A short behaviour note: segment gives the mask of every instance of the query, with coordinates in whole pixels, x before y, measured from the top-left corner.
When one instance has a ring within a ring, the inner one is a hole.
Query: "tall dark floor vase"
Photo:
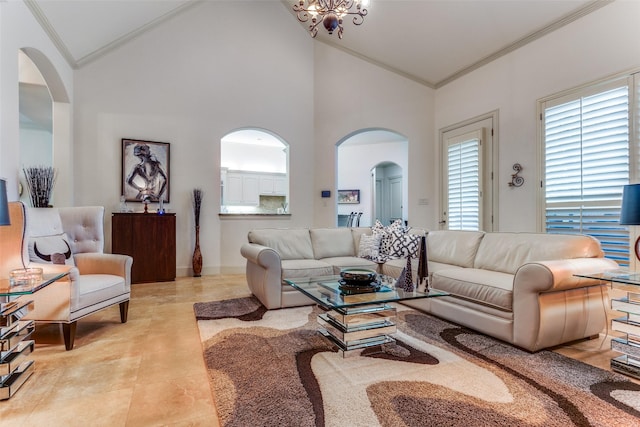
[[[196,232],[196,236],[195,245],[192,263],[194,277],[201,277],[202,265],[203,259],[202,261],[202,256],[200,248],[199,240],[199,236],[200,226],[195,227]]]

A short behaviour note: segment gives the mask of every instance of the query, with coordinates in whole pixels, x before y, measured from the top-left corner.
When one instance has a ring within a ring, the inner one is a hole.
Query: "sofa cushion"
[[[73,288],[75,292],[71,300],[71,312],[89,307],[93,305],[103,303],[108,300],[128,293],[125,283],[125,279],[119,276],[106,274],[86,274],[78,276],[76,284]]]
[[[381,235],[377,234],[362,234],[360,238],[358,250],[358,257],[359,257],[371,260],[377,259],[379,255],[380,249]]]
[[[332,265],[322,261],[310,259],[299,259],[297,260],[282,260],[281,264],[282,266],[282,278],[314,277],[330,276],[334,274]]]
[[[352,232],[350,228],[319,228],[317,229],[311,229],[310,233],[314,257],[316,260],[331,257],[356,256],[356,252]]]
[[[454,265],[462,267],[473,267],[476,253],[485,233],[484,232],[470,231],[446,230],[439,230],[437,231],[430,231],[427,236],[428,260],[440,263]]]
[[[414,258],[418,256],[421,240],[421,236],[417,234],[404,233],[392,232],[391,248],[389,256],[393,258],[403,258],[405,259],[409,257]]]
[[[371,227],[354,227],[350,229],[352,230],[351,231],[354,243],[354,247],[356,250],[356,254],[359,247],[362,235],[371,235],[372,231]]]
[[[406,259],[390,259],[384,263],[381,267],[381,273],[394,278],[398,278],[401,274],[403,269],[406,267],[407,261]],[[417,258],[412,258],[412,271],[413,277],[417,277],[418,262]]]
[[[68,236],[64,233],[54,235],[29,238],[28,245],[29,258],[31,262],[41,263],[62,264],[73,266],[75,265]]]
[[[500,272],[467,268],[454,268],[452,269],[444,269],[433,273],[432,277],[431,286],[435,289],[447,292],[453,296],[465,299],[481,305],[485,305],[510,312],[513,308],[513,285],[514,275]]]
[[[513,274],[523,265],[530,262],[560,259],[585,258],[599,257],[603,256],[600,244],[596,239],[585,235],[570,235],[539,233],[516,233],[500,232],[498,233],[486,233],[479,246],[474,267],[480,269],[498,271]]]
[[[260,229],[250,231],[248,235],[249,242],[259,244],[274,249],[280,256],[282,260],[314,259],[310,235],[308,229]]]
[[[321,261],[333,266],[333,270],[332,274],[339,274],[343,269],[352,268],[364,268],[372,270],[377,271],[378,264],[372,261],[362,258],[356,257],[333,257],[329,258],[323,258]]]
[[[388,226],[384,226],[379,220],[376,220],[374,225],[372,228],[372,233],[380,235],[381,237],[380,257],[382,260],[386,259],[390,257],[392,252],[392,245],[393,233],[404,234],[407,230],[403,225],[401,220],[397,220]]]

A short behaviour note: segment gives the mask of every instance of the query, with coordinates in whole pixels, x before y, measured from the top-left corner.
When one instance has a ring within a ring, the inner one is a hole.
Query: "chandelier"
[[[293,5],[293,10],[295,11],[300,22],[307,22],[311,16],[309,28],[310,35],[315,38],[318,32],[318,27],[321,22],[330,35],[334,30],[338,29],[338,36],[341,40],[343,32],[343,17],[349,15],[354,15],[352,22],[356,25],[361,25],[367,13],[368,0],[299,0],[299,3]]]

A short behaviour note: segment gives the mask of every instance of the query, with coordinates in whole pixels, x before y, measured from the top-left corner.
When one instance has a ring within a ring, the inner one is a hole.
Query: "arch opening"
[[[228,133],[221,140],[221,160],[220,164],[221,178],[221,213],[252,214],[289,214],[289,144],[276,134],[264,129],[256,128],[243,128]]]
[[[372,129],[363,129],[350,134],[337,143],[337,189],[337,194],[342,190],[358,190],[360,195],[358,203],[342,203],[337,197],[336,222],[338,226],[347,226],[349,215],[354,214],[360,218],[359,226],[372,226],[378,218],[385,226],[395,219],[407,220],[407,193],[408,144],[408,139],[400,133],[386,129],[376,128]]]

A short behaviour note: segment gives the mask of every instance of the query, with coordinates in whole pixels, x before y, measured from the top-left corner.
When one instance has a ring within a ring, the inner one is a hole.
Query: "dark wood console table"
[[[112,213],[112,253],[129,255],[133,257],[132,276],[132,283],[171,281],[176,278],[176,218],[175,213],[166,213],[161,215],[154,213]]]

